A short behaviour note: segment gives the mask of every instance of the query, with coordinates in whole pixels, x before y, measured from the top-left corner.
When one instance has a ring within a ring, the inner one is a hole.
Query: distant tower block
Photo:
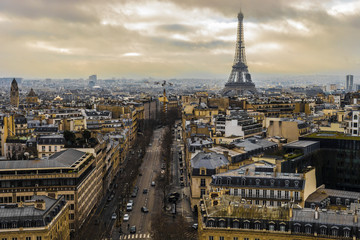
[[[10,97],[10,102],[11,106],[16,107],[20,106],[19,105],[19,90],[17,82],[14,78],[11,84]]]
[[[353,75],[347,75],[346,78],[346,90],[349,91],[353,91]]]
[[[246,59],[244,37],[244,33],[243,22],[244,16],[241,11],[238,15],[238,20],[237,39],[235,53],[234,61],[231,73],[223,91],[224,95],[242,95],[247,92],[256,93],[255,84],[252,82],[251,75],[248,70]]]

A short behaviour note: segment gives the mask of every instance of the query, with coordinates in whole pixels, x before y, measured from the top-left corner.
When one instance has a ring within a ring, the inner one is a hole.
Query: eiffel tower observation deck
[[[238,19],[237,38],[236,45],[234,62],[233,64],[231,73],[223,91],[223,95],[243,95],[249,92],[255,95],[256,91],[255,84],[252,82],[251,75],[248,70],[246,59],[244,37],[244,31],[243,22],[244,16],[241,11],[238,15]]]

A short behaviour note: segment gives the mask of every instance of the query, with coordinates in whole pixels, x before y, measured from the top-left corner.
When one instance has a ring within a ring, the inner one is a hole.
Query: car
[[[112,220],[116,220],[117,216],[115,212],[114,212],[111,217]]]
[[[118,188],[118,184],[115,184],[114,187],[116,190]]]
[[[133,191],[133,193],[131,195],[132,198],[135,198],[137,195],[137,191]]]
[[[192,226],[193,229],[197,230],[198,228],[198,224],[196,223],[195,222]]]
[[[148,193],[148,189],[146,188],[143,189],[143,194],[147,194]]]
[[[132,211],[133,204],[131,203],[127,203],[126,210],[127,211]]]
[[[186,186],[185,185],[184,182],[181,182],[180,185],[182,187]]]
[[[136,226],[135,225],[130,227],[130,232],[131,234],[135,234],[136,232]]]
[[[139,173],[139,176],[142,176],[142,173]]]
[[[152,181],[151,184],[151,186],[155,186],[155,181]]]
[[[134,203],[134,200],[132,199],[130,199],[128,203],[131,203],[133,207]]]
[[[180,178],[180,181],[183,181],[184,179],[182,175]]]
[[[113,194],[109,196],[107,200],[109,202],[113,200],[114,196]]]
[[[123,221],[129,221],[129,214],[124,214]]]
[[[141,206],[141,211],[145,213],[148,213],[149,211],[147,207],[143,206],[142,208]]]

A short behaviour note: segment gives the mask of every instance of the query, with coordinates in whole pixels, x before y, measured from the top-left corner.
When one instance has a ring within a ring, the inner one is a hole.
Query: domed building
[[[26,98],[26,102],[29,104],[35,104],[39,103],[39,99],[38,97],[32,88],[31,89]]]

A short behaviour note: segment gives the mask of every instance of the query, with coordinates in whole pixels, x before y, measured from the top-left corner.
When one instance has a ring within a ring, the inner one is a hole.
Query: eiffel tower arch
[[[246,59],[245,48],[244,35],[244,31],[243,22],[244,16],[241,11],[238,15],[238,20],[237,37],[235,53],[234,61],[231,73],[223,91],[223,95],[243,95],[249,92],[253,94],[257,93],[254,82],[252,82],[251,75],[248,70]]]

